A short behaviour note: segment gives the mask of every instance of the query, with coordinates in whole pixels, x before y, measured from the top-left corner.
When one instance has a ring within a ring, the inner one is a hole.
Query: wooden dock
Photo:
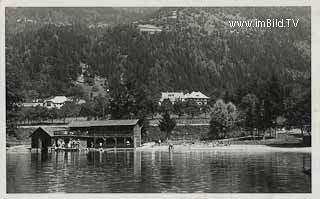
[[[79,151],[79,148],[55,148],[51,150],[53,150],[57,151],[57,152],[61,151],[70,152]]]

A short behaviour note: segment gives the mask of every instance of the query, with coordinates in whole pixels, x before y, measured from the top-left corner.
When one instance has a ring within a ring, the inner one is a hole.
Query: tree
[[[148,107],[149,113],[151,116],[153,120],[153,116],[157,113],[158,109],[158,102],[150,100],[148,100],[145,105],[146,106]]]
[[[76,103],[72,102],[67,101],[61,108],[60,111],[61,115],[64,119],[64,123],[65,122],[67,117],[77,117],[79,114],[80,110],[80,106],[75,104]]]
[[[34,121],[40,122],[44,119],[41,117],[46,117],[45,112],[43,109],[45,107],[42,107],[38,105],[39,106],[37,106],[33,109],[32,110],[31,115],[32,113],[32,117]]]
[[[277,128],[277,120],[276,122],[277,117],[282,115],[283,113],[284,108],[283,97],[282,88],[279,82],[278,78],[274,73],[271,77],[271,79],[267,82],[264,99],[264,117],[265,127],[268,128]]]
[[[53,122],[53,120],[58,119],[59,115],[59,109],[55,108],[51,108],[53,109],[49,109],[49,112],[48,119],[51,119],[52,124]]]
[[[102,96],[103,95],[98,95],[100,96],[95,97],[94,102],[94,107],[93,111],[94,111],[96,117],[104,119],[106,118],[108,109],[109,102],[107,98]]]
[[[176,125],[176,121],[172,118],[170,116],[169,112],[164,112],[162,115],[162,117],[159,122],[159,127],[161,131],[166,133],[166,137],[168,140],[172,131],[175,127]]]
[[[110,97],[111,97],[110,101],[109,110],[112,119],[124,119],[131,118],[131,115],[133,115],[132,110],[132,108],[135,102],[135,98],[134,97],[129,90],[126,84],[115,81],[115,83],[111,84],[110,93]]]
[[[30,123],[32,121],[31,112],[31,108],[22,108],[22,110],[25,116],[24,118],[27,123]]]
[[[167,113],[172,113],[174,109],[173,106],[172,102],[168,99],[164,99],[161,103],[160,108],[159,106],[160,113],[164,113],[169,112]]]
[[[94,92],[98,92],[99,91],[99,87],[96,85],[94,86],[93,86],[91,91]]]
[[[310,132],[311,130],[311,79],[309,78],[304,84],[302,87],[293,89],[290,94],[290,95],[285,101],[286,109],[285,113],[286,112],[285,116],[287,120],[286,121],[287,126],[290,128],[299,128],[301,132],[301,135],[304,141],[304,133],[306,132]]]
[[[82,87],[78,86],[76,86],[69,88],[66,92],[66,96],[70,96],[76,99],[81,99],[85,98],[85,93]]]
[[[179,117],[183,115],[184,113],[184,104],[183,102],[179,100],[180,101],[176,101],[173,105],[173,113],[179,116]]]
[[[253,94],[246,94],[241,100],[240,109],[241,107],[241,113],[243,113],[243,115],[244,121],[242,125],[251,132],[252,137],[253,136],[253,132],[255,128],[258,128],[258,122],[261,122],[258,120],[259,116],[259,112],[256,110],[259,108],[258,105],[259,101],[257,97]]]
[[[190,115],[192,118],[197,115],[200,115],[200,108],[198,104],[194,101],[187,101],[185,104],[185,110],[186,114]]]
[[[141,130],[141,135],[142,139],[145,139],[147,136],[147,131],[149,127],[150,122],[148,122],[150,121],[146,118],[141,117],[139,120],[138,124],[142,127]]]
[[[207,118],[207,113],[209,113],[211,109],[209,105],[207,104],[203,104],[200,106],[201,112],[205,114],[205,118]]]
[[[94,110],[94,106],[93,102],[87,102],[85,103],[80,105],[80,108],[79,115],[83,117],[87,117],[88,120],[92,120],[90,119],[95,116]]]
[[[213,105],[211,113],[210,127],[209,136],[212,138],[216,139],[221,138],[225,138],[227,134],[227,132],[231,131],[235,125],[238,115],[235,105],[230,102],[226,105],[223,100],[220,99]]]
[[[21,91],[22,85],[22,83],[20,79],[21,78],[23,74],[21,71],[21,67],[19,63],[14,63],[14,64],[11,62],[17,62],[19,61],[15,59],[15,53],[9,50],[6,50],[6,132],[9,134],[14,135],[17,125],[17,121],[19,120],[19,116],[18,112],[20,111],[20,107],[17,105],[21,102],[22,102],[24,97]]]
[[[215,104],[214,104],[212,108],[211,115],[209,137],[216,139],[220,138],[223,136],[220,134],[225,134],[226,130],[226,126],[225,124],[227,112],[226,111],[226,106],[223,100],[217,100]]]
[[[236,125],[238,116],[238,112],[236,106],[231,102],[230,102],[226,105],[227,113],[227,119],[226,128],[227,132],[229,132],[234,129],[235,125]],[[226,136],[227,135],[223,136],[226,137]]]
[[[223,97],[223,99],[225,102],[229,102],[234,101],[234,97],[232,93],[229,91],[225,91]]]
[[[148,94],[147,96],[145,85],[135,82],[128,78],[124,79],[126,80],[120,81],[113,81],[111,85],[110,94],[111,99],[109,109],[112,119],[123,119],[132,118],[139,119],[139,125],[142,126],[141,132],[142,136],[146,136],[146,134],[149,124],[147,117],[154,114],[156,108],[156,104]]]
[[[44,121],[48,120],[50,116],[49,109],[45,108],[47,107],[42,107],[40,106],[38,110],[39,110],[39,115],[42,121]]]

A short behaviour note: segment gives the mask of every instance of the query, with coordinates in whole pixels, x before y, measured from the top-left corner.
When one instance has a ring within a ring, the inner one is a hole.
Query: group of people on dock
[[[72,140],[70,139],[66,144],[65,140],[61,139],[59,139],[56,141],[58,142],[53,144],[53,148],[75,148],[79,149],[80,147],[80,142],[79,138],[78,140]]]

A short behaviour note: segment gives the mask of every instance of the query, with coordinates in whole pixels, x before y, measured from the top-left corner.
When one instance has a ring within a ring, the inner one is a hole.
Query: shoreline
[[[243,145],[239,144],[224,146],[216,146],[214,147],[202,144],[195,144],[191,145],[174,145],[173,152],[235,152],[233,153],[242,152],[254,153],[269,152],[289,152],[308,153],[312,153],[312,147],[285,147],[261,145]],[[148,152],[163,152],[168,151],[168,145],[164,145],[160,146],[144,146],[136,148],[135,151]],[[30,153],[30,145],[17,145],[19,146],[7,147],[6,152],[9,153],[21,153],[25,152]],[[106,151],[110,151],[113,149],[109,147]]]
[[[292,152],[311,153],[312,151],[312,147],[279,147],[263,145],[243,145],[239,144],[237,145],[219,146],[211,147],[213,146],[204,145],[200,145],[194,144],[196,145],[175,145],[173,151],[174,152],[188,152],[199,151],[204,152],[208,151],[209,152],[213,151],[222,152],[248,152],[252,153],[261,152]],[[135,150],[140,151],[147,151],[145,152],[152,151],[150,152],[157,151],[168,151],[168,146],[146,146],[144,147],[140,147]]]

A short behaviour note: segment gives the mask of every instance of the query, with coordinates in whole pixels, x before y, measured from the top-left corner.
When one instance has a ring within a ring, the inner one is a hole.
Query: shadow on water
[[[304,147],[308,147],[308,145],[306,145],[303,143],[283,143],[279,144],[266,144],[266,146],[276,147],[291,148]]]
[[[52,154],[47,152],[38,152],[36,153],[31,153],[31,163],[43,163],[49,161],[49,159],[51,159]]]
[[[160,170],[160,178],[161,182],[167,184],[167,185],[171,185],[175,180],[176,176],[176,168],[173,161],[174,157],[173,152],[170,152],[166,154],[163,157],[167,159],[161,159],[161,161],[164,161],[159,163],[161,165]]]
[[[111,151],[105,152],[94,151],[86,153],[86,158],[88,166],[90,166],[94,168],[106,168],[118,171],[124,169],[133,169],[133,173],[137,178],[137,176],[141,176],[141,151]]]

